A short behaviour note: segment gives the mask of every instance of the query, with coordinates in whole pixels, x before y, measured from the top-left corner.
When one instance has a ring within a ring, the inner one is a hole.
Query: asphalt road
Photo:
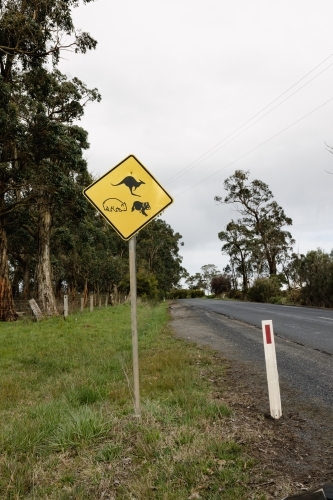
[[[283,337],[292,341],[311,348],[320,351],[333,355],[333,310],[266,304],[220,300],[196,299],[186,299],[181,301],[186,303],[225,315],[230,318],[239,320],[261,328],[261,320],[272,320],[275,335]]]
[[[261,373],[265,373],[264,351],[260,321],[272,319],[274,328],[278,367],[280,382],[284,385],[283,398],[292,392],[297,395],[297,408],[301,404],[308,404],[312,408],[325,407],[332,416],[333,399],[333,311],[329,310],[261,304],[201,299],[183,299],[176,302],[185,313],[181,329],[186,339],[201,343],[205,343],[222,352],[225,357],[242,364],[247,363]]]

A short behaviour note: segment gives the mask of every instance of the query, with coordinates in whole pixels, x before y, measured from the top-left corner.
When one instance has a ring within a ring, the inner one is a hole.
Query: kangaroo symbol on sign
[[[130,176],[126,176],[122,181],[117,184],[113,184],[111,183],[112,186],[119,186],[123,184],[129,188],[132,195],[140,197],[141,196],[134,193],[133,194],[133,190],[135,191],[141,184],[145,184],[145,182],[140,180],[138,182],[134,177]]]

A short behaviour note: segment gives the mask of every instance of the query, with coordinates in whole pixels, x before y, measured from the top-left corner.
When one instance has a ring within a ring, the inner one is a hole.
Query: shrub
[[[276,276],[272,276],[268,278],[258,278],[255,282],[253,286],[248,290],[248,297],[251,301],[258,302],[265,302],[263,303],[271,302],[274,297],[275,302],[281,297],[280,288],[280,281]]]
[[[195,289],[197,290],[191,290],[190,293],[191,298],[199,298],[204,296],[204,291],[200,289]]]
[[[286,295],[286,302],[290,302],[296,304],[300,304],[301,302],[301,289],[297,288],[289,289]]]
[[[243,299],[243,293],[239,290],[238,290],[233,289],[228,292],[228,297],[232,299],[236,299],[241,300]]]
[[[141,270],[139,270],[137,274],[137,292],[138,296],[144,299],[156,300],[158,296],[158,287],[157,289],[158,283],[156,277],[151,273]]]
[[[181,299],[188,298],[188,293],[190,292],[186,289],[174,289],[169,292],[169,298],[172,299]]]
[[[214,277],[211,282],[211,290],[215,295],[219,295],[223,293],[228,292],[231,288],[231,282],[229,276],[225,275],[220,275]]]

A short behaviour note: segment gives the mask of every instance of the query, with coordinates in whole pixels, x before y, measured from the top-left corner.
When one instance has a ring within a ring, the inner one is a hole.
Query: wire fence
[[[84,298],[84,294],[68,295],[64,294],[55,299],[57,311],[61,315],[66,315],[71,314],[86,310],[92,311],[96,308],[102,308],[126,302],[130,297],[118,293],[116,297],[112,294],[106,292],[98,294],[90,294]],[[16,314],[20,317],[34,317],[33,307],[31,305],[29,301],[34,300],[43,315],[47,314],[45,313],[42,301],[35,297],[31,297],[28,299],[14,297],[14,309]],[[3,299],[0,305],[0,309],[5,310],[3,309],[11,308],[12,303]]]

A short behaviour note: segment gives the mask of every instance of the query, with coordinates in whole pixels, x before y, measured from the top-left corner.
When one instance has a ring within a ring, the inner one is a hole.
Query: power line
[[[166,181],[166,185],[172,182],[176,178],[180,177],[182,173],[189,170],[197,165],[206,159],[206,155],[212,151],[217,147],[250,122],[284,95],[297,85],[308,76],[312,73],[329,59],[333,56],[333,53],[324,60],[295,83],[281,94],[248,120],[241,125],[214,146],[207,151],[202,155],[181,170]],[[328,69],[333,64],[331,64],[321,72],[300,88],[299,90],[309,83],[315,78]],[[291,96],[280,103],[281,104]],[[272,112],[277,106],[271,110]],[[262,118],[268,114],[267,112]],[[207,156],[208,159],[213,153],[211,155]],[[294,95],[297,91],[296,92],[290,95]],[[255,122],[255,123],[261,119],[261,118]],[[198,161],[202,159],[202,161]]]
[[[261,147],[282,133],[301,121],[307,117],[333,100],[333,96],[332,98],[322,104],[296,121],[291,124],[280,131],[254,148],[243,155],[220,169],[216,171],[212,174],[206,177],[199,182],[195,184],[175,195],[175,197],[180,195],[186,192],[191,189],[204,182],[218,173],[237,162],[253,152]]]
[[[218,151],[223,148],[250,128],[262,119],[273,111],[291,97],[319,76],[333,65],[333,62],[331,64],[299,88],[292,93],[266,113],[235,136],[210,154],[204,158],[200,161],[196,161],[198,162],[190,168],[188,168],[186,172],[181,172],[177,174],[173,177],[171,181],[166,182],[166,185],[172,182],[180,177],[213,155]]]

